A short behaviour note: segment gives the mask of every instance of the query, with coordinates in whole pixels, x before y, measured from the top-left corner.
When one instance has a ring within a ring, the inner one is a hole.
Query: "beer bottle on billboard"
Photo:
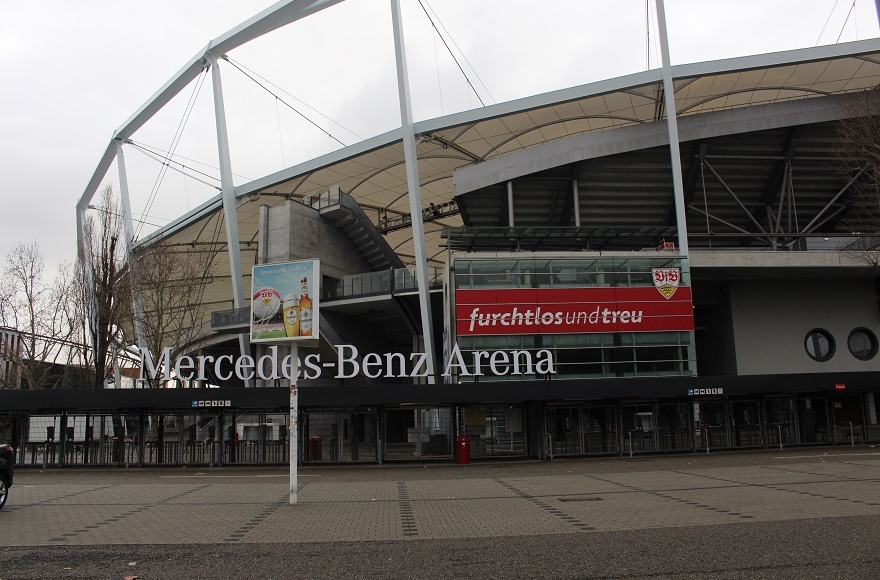
[[[283,316],[286,337],[296,337],[300,336],[299,296],[294,293],[290,293],[285,296],[283,303]]]
[[[300,321],[299,326],[300,336],[312,336],[312,326],[313,322],[312,317],[312,301],[308,295],[308,281],[307,277],[303,277],[301,281],[302,287],[302,294],[299,301],[299,317]]]

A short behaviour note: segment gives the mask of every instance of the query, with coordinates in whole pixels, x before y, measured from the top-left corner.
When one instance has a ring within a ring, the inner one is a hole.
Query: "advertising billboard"
[[[258,265],[253,267],[250,336],[251,342],[261,343],[279,343],[302,340],[313,340],[319,338],[319,309],[320,265],[317,259],[292,262]]]

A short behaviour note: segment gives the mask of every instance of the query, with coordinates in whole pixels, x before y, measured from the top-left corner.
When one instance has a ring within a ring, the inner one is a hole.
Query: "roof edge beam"
[[[264,10],[211,42],[185,65],[122,125],[113,135],[77,206],[84,210],[90,202],[115,157],[116,149],[114,139],[120,138],[127,139],[175,97],[184,88],[201,73],[205,66],[205,61],[210,52],[220,55],[270,32],[345,0],[282,0]]]

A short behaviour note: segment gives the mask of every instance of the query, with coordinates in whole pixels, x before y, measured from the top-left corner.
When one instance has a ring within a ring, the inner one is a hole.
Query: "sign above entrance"
[[[306,260],[302,261],[253,266],[250,341],[276,343],[317,339],[319,335],[318,293],[319,293],[320,268],[318,260]]]
[[[277,345],[269,346],[267,354],[256,358],[246,354],[236,358],[229,354],[216,357],[208,355],[182,356],[175,360],[171,359],[172,347],[165,347],[156,361],[147,347],[141,347],[143,363],[140,379],[171,381],[172,377],[185,381],[195,380],[204,381],[212,377],[226,382],[234,376],[242,382],[256,378],[269,381],[284,379],[295,382],[301,379],[319,379],[326,368],[337,379],[350,379],[361,375],[369,379],[386,378],[411,378],[428,376],[427,354],[422,352],[404,353],[360,353],[354,345],[335,345],[335,357],[324,361],[320,352],[307,354],[302,358],[281,354]],[[461,351],[456,343],[451,351],[442,376],[505,376],[534,375],[548,376],[556,373],[552,352],[544,348],[535,352],[526,349],[505,351]],[[290,395],[297,395],[296,389],[292,386]]]
[[[672,283],[670,272],[664,269],[662,287],[523,288],[515,289],[458,289],[455,293],[456,336],[479,335],[558,334],[640,332],[689,331],[694,330],[691,288]]]

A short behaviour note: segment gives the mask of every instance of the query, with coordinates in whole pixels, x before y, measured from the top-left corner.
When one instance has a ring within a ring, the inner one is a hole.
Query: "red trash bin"
[[[469,464],[471,459],[470,454],[470,444],[469,437],[465,435],[459,435],[456,440],[455,459],[457,464]]]

